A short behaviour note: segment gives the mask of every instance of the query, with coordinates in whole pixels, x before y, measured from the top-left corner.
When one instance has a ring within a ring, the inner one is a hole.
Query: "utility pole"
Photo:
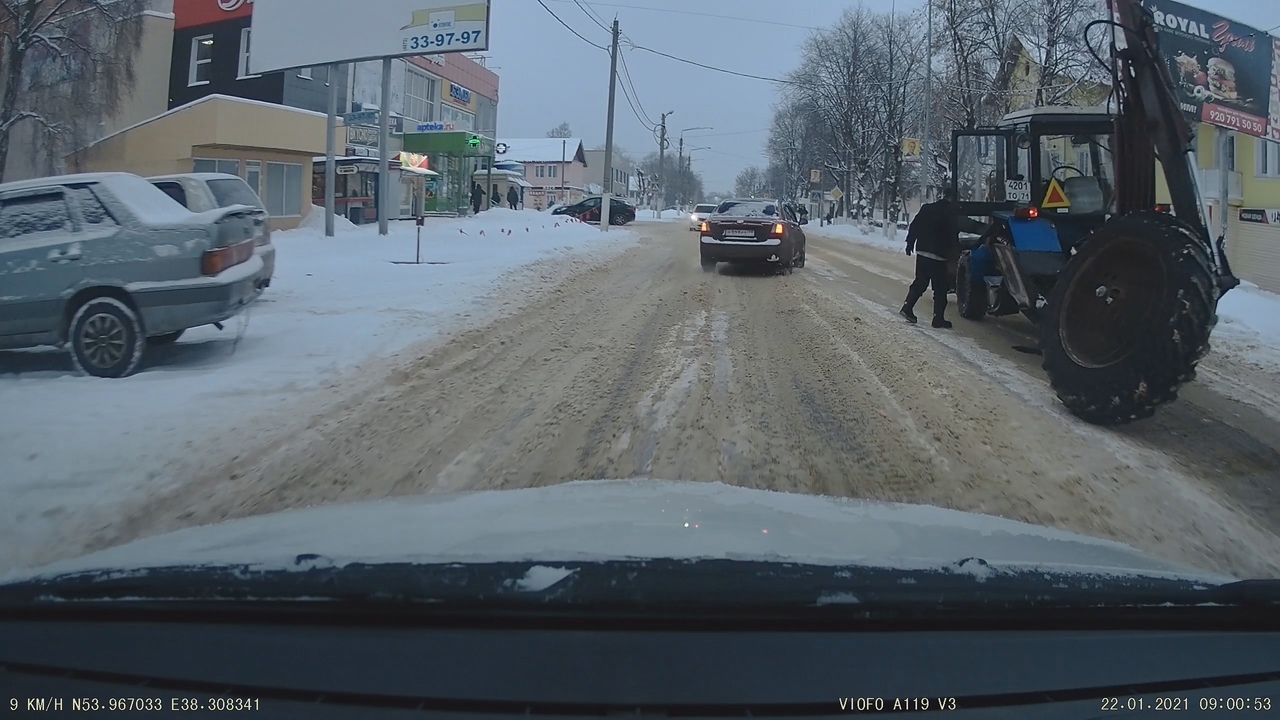
[[[667,144],[666,118],[674,111],[661,114],[659,152],[659,165],[657,181],[655,211],[660,212],[665,202],[666,189],[665,166],[665,151]]]
[[[606,145],[604,159],[604,190],[601,201],[601,232],[607,232],[611,221],[611,202],[613,185],[612,166],[612,159],[614,136],[614,115],[619,35],[619,21],[615,18],[612,28],[611,61],[609,84],[606,135]]]
[[[330,82],[327,111],[326,138],[325,193],[325,237],[335,237],[335,221],[336,147],[336,126],[338,95],[337,85],[334,79],[337,66],[332,64],[328,66]]]
[[[928,0],[927,13],[926,77],[925,98],[925,119],[922,148],[922,155],[920,159],[921,179],[921,204],[928,202],[931,187],[930,178],[932,171],[931,136],[932,108],[932,30],[933,0]]]
[[[679,136],[678,149],[678,153],[677,172],[674,179],[678,183],[676,187],[676,203],[678,207],[682,204],[683,188],[683,134]]]
[[[381,93],[379,107],[379,144],[378,203],[379,235],[386,236],[389,232],[389,217],[391,206],[390,157],[390,117],[392,110],[390,102],[392,62],[391,58],[384,58],[382,64]]]

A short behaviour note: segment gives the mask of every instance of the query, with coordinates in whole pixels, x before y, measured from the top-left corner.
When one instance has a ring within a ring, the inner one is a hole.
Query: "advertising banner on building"
[[[353,4],[351,0],[255,0],[252,15],[253,52],[249,58],[250,70],[256,74],[287,69],[395,57],[483,51],[489,48],[490,0],[382,0]],[[352,8],[359,5],[358,22],[353,23]]]
[[[1168,0],[1143,0],[1143,5],[1153,12],[1162,53],[1168,63],[1182,109],[1190,121],[1207,123],[1258,137],[1280,137],[1280,89],[1274,74],[1275,56],[1280,49],[1275,40],[1264,32],[1199,8]]]

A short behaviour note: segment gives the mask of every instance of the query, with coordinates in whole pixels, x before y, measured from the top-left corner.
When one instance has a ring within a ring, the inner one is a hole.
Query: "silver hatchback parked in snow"
[[[263,260],[265,268],[261,281],[263,288],[269,286],[274,273],[276,250],[272,244],[268,215],[256,191],[244,180],[236,175],[221,173],[187,173],[150,177],[146,179],[188,209],[198,213],[239,204],[250,205],[257,208],[261,219],[259,235],[255,238],[256,244],[255,254]]]
[[[253,206],[237,205],[201,213],[191,213],[141,177],[123,172],[57,176],[0,185],[0,348],[20,348],[47,345],[68,346],[78,370],[98,377],[124,377],[136,371],[146,346],[172,342],[187,328],[219,323],[239,313],[259,296],[264,265],[254,250],[261,223]]]

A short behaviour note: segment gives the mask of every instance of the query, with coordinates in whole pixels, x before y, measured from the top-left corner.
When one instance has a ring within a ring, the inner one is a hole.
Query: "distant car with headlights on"
[[[807,223],[807,218],[796,213],[791,205],[764,199],[747,198],[726,200],[718,205],[715,210],[700,226],[700,256],[702,269],[707,272],[713,272],[718,262],[778,265],[785,273],[805,265],[807,241],[801,226]]]
[[[701,223],[707,219],[714,211],[717,206],[714,204],[698,204],[693,209],[690,215],[689,228],[692,231],[697,231],[701,228]]]
[[[220,323],[240,313],[259,296],[263,262],[255,253],[256,207],[239,204],[194,214],[138,175],[117,172],[57,176],[0,184],[0,348],[69,347],[76,368],[89,376],[122,378],[135,372],[147,346],[171,342],[187,328]]]

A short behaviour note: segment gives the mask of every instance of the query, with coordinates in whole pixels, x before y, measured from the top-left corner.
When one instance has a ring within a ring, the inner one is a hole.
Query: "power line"
[[[731,132],[689,135],[690,138],[714,137],[731,136],[735,135],[752,134],[764,132],[769,132],[772,128],[763,128],[765,129],[749,130]]]
[[[606,48],[591,41],[579,33],[570,26],[545,4],[544,0],[537,0],[539,4],[563,26],[580,39],[598,49],[609,52],[608,48]]]
[[[796,85],[803,85],[798,82],[738,72],[708,65],[635,44],[634,42],[629,41],[630,45],[633,49],[645,51],[680,62],[715,71],[727,74],[781,84]]]
[[[638,110],[638,99],[633,99],[631,93],[629,93],[625,83],[620,83],[623,94],[637,119],[649,130],[653,130],[654,126],[642,116],[642,108]]]
[[[640,94],[636,88],[628,67],[626,63],[624,54],[619,54],[620,65],[626,85],[630,86],[631,92],[639,109],[639,114],[643,116],[643,121],[648,128],[656,125],[647,114],[639,100]]]
[[[603,29],[611,33],[612,33],[612,29],[608,27],[592,13],[584,3],[579,0],[572,0],[578,7],[590,20]]]
[[[591,6],[624,8],[630,10],[640,10],[701,17],[761,24],[777,27],[788,27],[809,30],[822,30],[819,27],[786,23],[777,21],[738,17],[664,8],[638,6],[629,4],[620,4],[585,0],[585,4]],[[553,0],[559,2],[567,2],[571,0]],[[572,0],[577,3],[580,0]]]

